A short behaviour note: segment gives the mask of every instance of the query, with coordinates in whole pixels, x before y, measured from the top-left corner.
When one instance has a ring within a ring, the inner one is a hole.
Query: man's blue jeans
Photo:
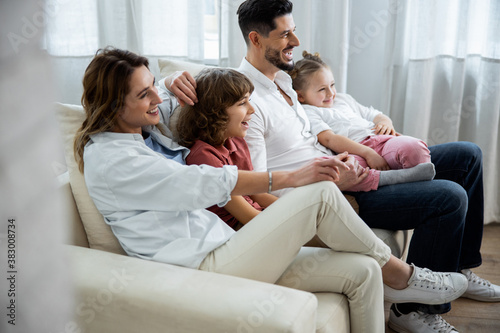
[[[454,142],[429,147],[432,161],[436,168],[436,178],[432,181],[415,182],[381,187],[376,191],[351,193],[356,199],[360,208],[360,216],[370,227],[394,230],[414,229],[408,256],[408,262],[437,271],[456,272],[462,269],[476,267],[481,264],[480,250],[482,239],[484,212],[482,170],[482,152],[478,146],[469,142]],[[410,303],[397,306],[406,312],[418,310],[428,313],[444,313],[450,311],[450,303],[436,306]]]

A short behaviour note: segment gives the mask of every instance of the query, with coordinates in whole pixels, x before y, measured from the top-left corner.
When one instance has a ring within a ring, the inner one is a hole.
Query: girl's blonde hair
[[[312,54],[304,50],[302,54],[303,58],[295,63],[294,68],[287,73],[291,76],[292,80],[293,89],[297,91],[301,91],[307,88],[309,81],[309,77],[316,72],[321,69],[325,68],[329,69],[329,66],[323,61],[318,53]]]
[[[83,154],[85,146],[90,139],[90,135],[102,132],[111,131],[115,124],[118,115],[118,111],[122,109],[125,101],[125,97],[130,91],[129,81],[135,69],[144,65],[148,67],[148,59],[131,52],[110,47],[98,50],[95,56],[86,69],[83,80],[83,94],[81,100],[82,105],[86,114],[86,118],[77,132],[74,141],[74,154],[81,173],[84,169]]]
[[[221,68],[207,68],[202,71],[195,77],[196,81],[196,91],[198,102],[193,106],[187,105],[181,110],[177,124],[177,128],[180,144],[189,148],[194,144],[196,140],[201,140],[213,146],[219,146],[224,144],[228,120],[226,109],[230,107],[239,101],[248,93],[252,93],[254,89],[252,82],[243,74],[233,69]]]

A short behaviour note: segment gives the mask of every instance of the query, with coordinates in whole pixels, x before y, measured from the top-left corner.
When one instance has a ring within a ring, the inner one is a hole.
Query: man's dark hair
[[[246,43],[249,44],[248,34],[254,30],[266,38],[272,30],[276,29],[275,18],[283,16],[291,13],[294,5],[288,0],[245,0],[239,7],[237,11],[239,25]]]

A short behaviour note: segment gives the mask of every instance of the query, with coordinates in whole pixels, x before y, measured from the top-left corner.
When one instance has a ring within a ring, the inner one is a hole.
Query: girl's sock
[[[432,180],[435,175],[435,170],[434,166],[431,162],[418,164],[414,167],[405,169],[389,170],[380,172],[379,186],[383,186],[396,184],[403,183],[421,181]]]

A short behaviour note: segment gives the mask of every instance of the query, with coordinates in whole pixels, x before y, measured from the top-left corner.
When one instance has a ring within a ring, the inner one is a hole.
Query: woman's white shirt
[[[215,204],[223,206],[230,200],[230,194],[237,181],[238,174],[236,166],[226,166],[222,168],[215,168],[208,166],[187,166],[166,158],[145,145],[142,135],[135,134],[104,132],[92,136],[84,151],[85,179],[89,193],[97,207],[127,253],[132,256],[193,268],[197,268],[206,255],[225,243],[235,232],[216,215],[204,209]],[[186,156],[189,150],[178,145],[169,138],[163,135],[161,129],[165,130],[165,125],[161,123],[156,127],[143,128],[160,144],[170,149],[183,151]],[[167,119],[170,112],[168,102],[160,110]]]

